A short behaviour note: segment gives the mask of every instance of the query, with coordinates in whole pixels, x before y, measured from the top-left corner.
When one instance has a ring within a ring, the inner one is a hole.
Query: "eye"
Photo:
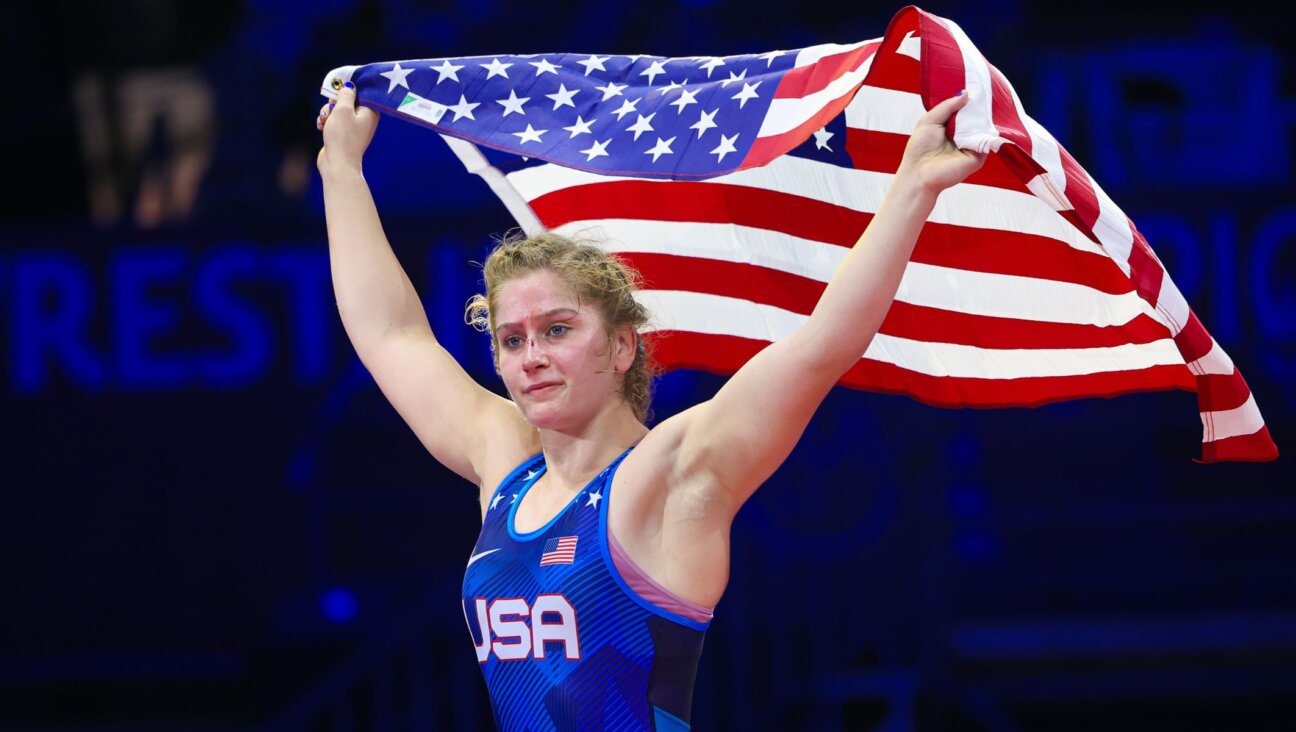
[[[561,336],[570,330],[570,326],[563,324],[552,324],[548,330],[548,335],[556,337]]]
[[[517,335],[511,335],[506,337],[502,340],[502,344],[507,348],[511,349],[519,347],[522,343],[522,338]]]

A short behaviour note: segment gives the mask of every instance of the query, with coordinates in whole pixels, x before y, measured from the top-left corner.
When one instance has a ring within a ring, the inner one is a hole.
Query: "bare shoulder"
[[[482,466],[480,471],[479,502],[484,516],[492,495],[504,479],[527,460],[542,452],[538,430],[528,422],[512,402],[501,399],[506,407],[500,411],[495,425],[497,429],[491,431],[492,436],[482,448]]]
[[[617,498],[609,505],[614,506],[613,527],[633,525],[633,531],[654,534],[658,532],[671,494],[687,486],[692,482],[687,461],[682,459],[689,424],[696,406],[662,422],[653,428],[629,454],[618,469],[615,477],[613,491]]]

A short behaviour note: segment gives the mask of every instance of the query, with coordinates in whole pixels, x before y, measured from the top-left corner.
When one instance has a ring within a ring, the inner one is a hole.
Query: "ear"
[[[613,350],[613,368],[616,373],[625,374],[633,365],[636,353],[638,336],[633,327],[627,326],[617,330],[614,335]]]

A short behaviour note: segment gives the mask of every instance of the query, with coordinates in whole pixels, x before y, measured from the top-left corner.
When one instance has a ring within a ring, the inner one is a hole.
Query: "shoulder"
[[[483,452],[483,464],[479,474],[481,481],[478,486],[479,490],[479,501],[484,516],[487,505],[500,486],[520,470],[540,457],[542,452],[538,431],[523,420],[521,427],[512,434],[497,434]]]

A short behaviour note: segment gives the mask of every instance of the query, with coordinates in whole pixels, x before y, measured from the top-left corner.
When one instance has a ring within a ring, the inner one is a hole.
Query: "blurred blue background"
[[[879,37],[899,6],[879,3],[619,2],[360,0],[201,2],[134,0],[105,4],[53,0],[7,7],[0,48],[8,83],[0,119],[10,189],[0,200],[0,421],[3,425],[0,525],[0,730],[477,730],[490,714],[458,598],[460,574],[479,527],[474,490],[434,462],[381,396],[345,340],[331,292],[319,182],[314,170],[319,79],[337,65],[406,58],[543,51],[723,55]],[[696,729],[1144,730],[1290,729],[1296,716],[1296,500],[1287,463],[1195,465],[1200,428],[1194,395],[1176,391],[1006,411],[941,411],[897,397],[836,390],[789,461],[741,513],[733,530],[733,578],[707,639],[694,703]],[[1101,3],[950,2],[922,6],[957,22],[1015,85],[1027,110],[1056,135],[1139,225],[1205,324],[1246,375],[1281,450],[1296,431],[1296,152],[1296,17],[1229,3]],[[492,235],[514,225],[501,204],[427,131],[385,119],[365,164],[389,237],[424,299],[440,338],[482,382],[498,389],[485,342],[460,317]],[[662,418],[715,392],[721,378],[683,371],[663,377],[655,412]]]

